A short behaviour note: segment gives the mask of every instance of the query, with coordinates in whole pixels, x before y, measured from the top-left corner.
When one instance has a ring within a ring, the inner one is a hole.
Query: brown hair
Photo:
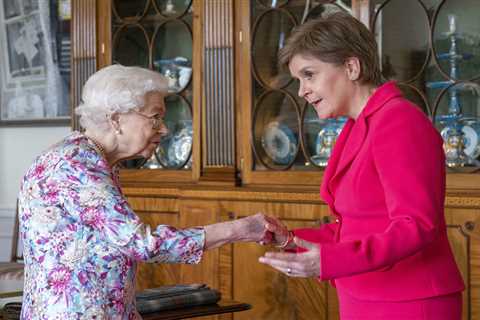
[[[303,24],[294,28],[285,45],[279,52],[279,62],[282,67],[287,67],[291,60],[296,55],[304,55],[311,56],[327,63],[332,63],[338,65],[342,65],[349,57],[355,57],[359,59],[361,67],[359,82],[379,85],[382,81],[376,42],[372,33],[359,21],[347,13],[341,12],[336,12],[324,17],[310,20]]]

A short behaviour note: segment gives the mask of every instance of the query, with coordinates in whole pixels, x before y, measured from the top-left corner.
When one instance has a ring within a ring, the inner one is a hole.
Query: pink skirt
[[[340,316],[341,320],[412,320],[461,320],[462,314],[462,293],[460,292],[447,295],[416,300],[396,302],[383,302],[361,301],[338,289]]]

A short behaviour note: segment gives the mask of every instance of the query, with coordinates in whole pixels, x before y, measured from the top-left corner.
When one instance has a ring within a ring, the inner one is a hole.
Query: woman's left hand
[[[306,249],[307,251],[299,253],[279,252],[267,252],[264,256],[259,258],[259,262],[267,264],[291,277],[319,277],[321,273],[320,249],[318,244],[306,241],[296,237],[293,239],[297,246]]]

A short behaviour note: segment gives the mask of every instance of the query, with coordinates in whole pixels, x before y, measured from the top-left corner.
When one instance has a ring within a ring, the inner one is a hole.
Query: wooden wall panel
[[[181,265],[181,276],[180,283],[204,283],[212,288],[219,289],[220,268],[219,259],[219,249],[216,249],[205,252],[199,265]],[[181,225],[185,227],[204,226],[202,225],[212,224],[220,221],[220,214],[217,201],[184,201],[181,206]],[[208,317],[202,317],[206,320],[215,320],[220,318],[217,316],[212,316]]]
[[[203,111],[205,125],[204,130],[204,167],[233,167],[235,163],[235,151],[234,98],[234,75],[233,70],[234,66],[233,41],[233,0],[206,0],[204,10],[204,33],[205,37],[204,58],[204,89],[205,103]]]
[[[173,198],[131,197],[128,200],[133,209],[139,216],[143,222],[150,225],[153,231],[158,224],[165,224],[177,227],[181,227],[180,218],[177,199]],[[166,285],[172,285],[180,282],[181,278],[181,270],[180,265],[174,264],[163,264],[139,263],[137,273],[137,292],[147,288],[151,288]]]
[[[199,265],[181,265],[182,275],[181,281],[184,283],[205,283],[214,288],[218,288],[219,281],[218,280],[219,268],[218,270],[219,252],[218,248],[204,253],[202,261]],[[215,223],[219,221],[219,213],[218,204],[214,201],[197,201],[193,202],[189,201],[185,201],[181,206],[181,225],[186,227],[199,226]]]
[[[72,116],[71,127],[75,130],[79,130],[79,123],[74,111],[81,101],[81,93],[83,86],[88,78],[96,71],[96,57],[97,53],[96,40],[96,0],[74,0],[71,5],[72,7],[72,49],[71,56],[72,72],[71,79],[72,79],[70,100],[72,108]]]
[[[468,280],[470,276],[469,263],[469,255],[470,239],[462,231],[461,227],[457,225],[449,225],[447,228],[448,235],[455,257],[455,259],[465,282],[468,285]],[[469,286],[467,285],[467,287],[463,294],[463,319],[470,319],[469,315],[471,311],[470,310],[468,302],[471,294]]]
[[[208,318],[225,320],[242,319],[319,319],[338,320],[338,302],[335,290],[327,283],[320,283],[311,279],[291,279],[258,262],[258,258],[267,250],[272,249],[249,243],[236,243],[206,253],[202,262],[197,266],[175,265],[150,265],[141,267],[138,288],[150,287],[161,284],[202,282],[220,290],[224,299],[232,299],[253,304],[254,309],[248,311]],[[135,210],[141,210],[140,215],[144,221],[153,225],[165,223],[181,227],[203,225],[240,218],[260,212],[278,217],[291,227],[312,226],[321,224],[328,214],[327,206],[306,194],[294,193],[275,193],[263,191],[247,191],[236,188],[222,190],[188,189],[165,189],[165,195],[155,194],[154,189],[144,189],[146,196],[142,198],[141,193],[128,189],[130,194],[135,194],[128,199]],[[449,238],[455,257],[466,283],[467,288],[464,293],[464,314],[463,319],[480,320],[480,234],[478,228],[480,224],[480,207],[474,197],[462,196],[447,197],[446,219]]]
[[[112,64],[112,45],[111,41],[112,37],[111,27],[112,17],[112,1],[101,0],[97,2],[97,64],[97,68],[100,69],[108,65]]]
[[[463,319],[480,319],[480,238],[477,233],[479,225],[474,222],[480,218],[480,209],[472,208],[446,208],[446,219],[448,227],[448,234],[451,246],[466,286],[463,296],[464,301],[463,312]]]
[[[304,279],[290,278],[265,265],[258,262],[258,258],[273,248],[269,247],[263,247],[253,243],[244,244],[240,243],[233,246],[233,300],[248,302],[256,307],[251,310],[234,314],[234,320],[260,319],[271,320],[296,319],[300,320],[319,319],[327,319],[327,283],[319,283],[314,279]],[[317,221],[302,221],[288,220],[284,222],[291,228],[303,226],[315,226]]]
[[[470,284],[471,295],[469,303],[471,308],[471,319],[480,319],[480,239],[474,237],[472,240],[470,248],[470,271],[469,286]]]
[[[181,267],[177,264],[167,264],[145,263],[139,263],[137,271],[137,292],[148,288],[152,288],[167,285],[171,285],[179,283],[181,280]],[[158,224],[165,224],[175,226],[179,226],[179,214],[170,212],[164,213],[138,212],[137,213],[144,223],[151,225],[151,230],[155,229]]]

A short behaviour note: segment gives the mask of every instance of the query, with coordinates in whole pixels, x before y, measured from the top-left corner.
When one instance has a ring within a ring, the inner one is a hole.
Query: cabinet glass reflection
[[[290,77],[288,70],[284,70],[278,66],[277,55],[294,27],[310,19],[337,11],[350,10],[350,4],[345,1],[340,1],[329,3],[325,1],[255,1],[251,2],[252,25],[251,51],[252,89],[253,93],[252,148],[254,155],[254,170],[309,170],[324,167],[327,163],[334,145],[345,121],[334,119],[326,121],[319,120],[312,107],[305,104],[304,100],[298,97],[298,83]]]
[[[170,134],[163,138],[154,155],[149,159],[136,159],[125,161],[124,166],[128,168],[169,169],[191,169],[191,154],[193,139],[192,121],[193,117],[191,108],[193,89],[191,82],[192,76],[192,17],[193,13],[191,0],[163,0],[137,1],[115,0],[113,4],[113,12],[112,31],[113,35],[112,48],[112,62],[127,65],[135,65],[149,68],[160,72],[167,78],[169,95],[165,99],[167,110],[165,121]]]

